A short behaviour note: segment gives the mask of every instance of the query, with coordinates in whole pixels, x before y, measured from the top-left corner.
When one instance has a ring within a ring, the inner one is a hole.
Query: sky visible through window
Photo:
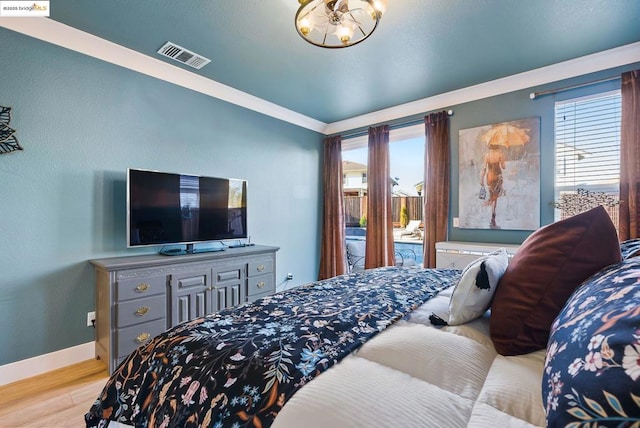
[[[397,179],[398,185],[394,190],[400,190],[409,195],[418,196],[414,185],[423,181],[424,167],[424,137],[420,137],[411,139],[393,142],[389,144],[390,150],[390,162],[391,176]],[[343,161],[348,161],[357,162],[366,165],[368,162],[368,149],[366,147],[349,150],[344,150],[342,154]]]

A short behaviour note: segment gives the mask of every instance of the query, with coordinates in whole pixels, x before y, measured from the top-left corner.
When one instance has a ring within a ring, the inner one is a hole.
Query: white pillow
[[[488,309],[497,286],[509,263],[508,255],[505,248],[500,248],[495,251],[472,262],[463,270],[461,278],[453,291],[449,305],[449,312],[448,325],[459,325],[473,320],[483,315]]]

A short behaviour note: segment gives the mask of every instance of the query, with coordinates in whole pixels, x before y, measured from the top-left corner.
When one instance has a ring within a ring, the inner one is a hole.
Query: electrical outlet
[[[87,313],[87,327],[89,327],[94,326],[94,322],[96,318],[96,314],[95,311],[93,311]]]
[[[288,273],[286,278],[288,281],[293,280],[293,273]]]
[[[458,217],[454,217],[453,220],[453,227],[459,227],[459,219]]]

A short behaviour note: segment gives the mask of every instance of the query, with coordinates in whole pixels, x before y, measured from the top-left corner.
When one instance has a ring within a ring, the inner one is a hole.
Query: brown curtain
[[[395,265],[393,235],[391,193],[391,180],[389,150],[389,125],[384,125],[369,129],[368,154],[367,191],[368,199],[367,212],[365,269],[384,266],[391,266]]]
[[[327,137],[324,141],[323,180],[324,195],[320,266],[319,271],[319,279],[325,279],[346,273],[345,235],[343,191],[343,180],[341,146],[341,136]]]
[[[449,117],[445,111],[431,114],[425,117],[425,171],[423,191],[424,197],[424,231],[423,262],[425,268],[434,268],[436,259],[435,243],[447,240],[449,208],[450,173]]]
[[[621,203],[619,209],[619,237],[621,241],[639,237],[638,225],[639,221],[640,175],[640,70],[622,73],[621,94],[621,146],[620,197]]]

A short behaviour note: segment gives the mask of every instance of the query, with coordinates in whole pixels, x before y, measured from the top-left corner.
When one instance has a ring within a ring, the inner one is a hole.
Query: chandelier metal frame
[[[325,48],[334,49],[349,47],[360,43],[370,37],[377,27],[383,12],[383,6],[380,1],[368,0],[299,0],[300,6],[295,16],[295,26],[298,33],[304,40],[313,45]]]

